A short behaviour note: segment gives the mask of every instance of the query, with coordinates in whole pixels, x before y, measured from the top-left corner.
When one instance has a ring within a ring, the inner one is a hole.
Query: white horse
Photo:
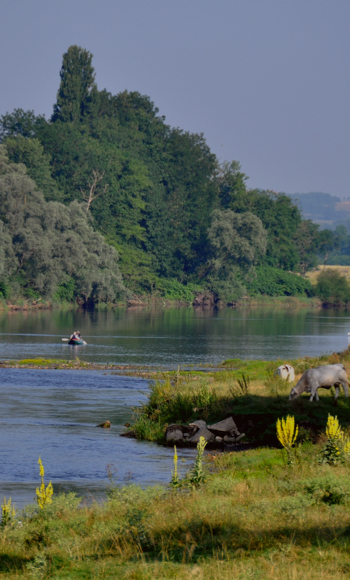
[[[288,382],[292,382],[295,380],[295,376],[294,369],[291,365],[285,364],[286,365],[281,365],[275,372],[275,374],[279,375],[280,377]]]

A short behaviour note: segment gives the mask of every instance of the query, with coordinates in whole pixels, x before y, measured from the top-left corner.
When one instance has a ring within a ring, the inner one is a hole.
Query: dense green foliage
[[[256,277],[247,284],[247,289],[251,295],[256,295],[263,294],[269,296],[279,296],[282,294],[289,296],[312,296],[314,291],[309,281],[301,276],[297,277],[289,272],[280,269],[263,266],[258,266],[256,269]]]
[[[104,242],[103,237],[90,226],[85,207],[74,200],[68,207],[58,202],[45,202],[43,195],[36,188],[34,181],[27,175],[25,165],[8,162],[5,145],[0,145],[0,265],[1,293],[5,297],[11,294],[15,296],[22,295],[35,299],[56,297],[62,301],[76,298],[84,303],[89,301],[112,300],[118,296],[122,296],[125,292],[118,266],[118,256],[115,250]]]
[[[324,303],[333,304],[342,304],[350,301],[350,286],[345,276],[334,270],[327,269],[323,271],[318,275],[316,287],[316,293]]]
[[[93,226],[119,254],[121,271],[126,285],[132,291],[147,294],[169,294],[173,297],[193,296],[194,285],[200,289],[212,291],[222,300],[233,301],[243,296],[251,286],[254,292],[265,291],[259,283],[252,286],[256,267],[272,268],[302,274],[317,262],[317,253],[329,252],[332,240],[322,246],[321,233],[315,224],[303,221],[299,210],[287,195],[247,188],[247,178],[236,161],[220,164],[201,134],[192,134],[167,125],[150,99],[137,92],[122,92],[115,96],[97,88],[91,53],[77,46],[71,46],[63,56],[57,100],[50,120],[19,109],[0,117],[0,137],[12,162],[26,165],[28,176],[32,178],[48,202],[83,204]],[[283,275],[281,281],[272,271],[274,294],[300,293],[304,285],[290,282],[286,291]],[[62,289],[56,296],[72,297],[72,291]]]

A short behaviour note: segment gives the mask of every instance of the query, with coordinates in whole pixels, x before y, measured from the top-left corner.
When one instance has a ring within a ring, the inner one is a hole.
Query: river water
[[[39,481],[37,460],[40,454],[44,465],[47,480],[51,479],[55,490],[73,490],[87,497],[104,497],[107,481],[107,465],[111,468],[120,483],[128,481],[144,485],[168,482],[171,476],[173,450],[153,444],[120,437],[125,422],[130,421],[133,408],[145,400],[148,384],[145,380],[96,371],[0,369],[0,499],[11,496],[19,507],[32,501]],[[335,310],[231,309],[212,311],[174,308],[106,311],[44,311],[33,313],[5,313],[0,315],[0,359],[46,358],[75,359],[104,363],[158,365],[173,368],[204,363],[214,365],[228,358],[288,359],[306,355],[310,356],[342,350],[347,347],[350,316],[346,311]],[[82,347],[70,347],[60,339],[79,329],[88,344]],[[190,468],[194,450],[180,450],[180,468],[183,474]],[[110,430],[96,428],[96,424],[109,419],[113,425]]]

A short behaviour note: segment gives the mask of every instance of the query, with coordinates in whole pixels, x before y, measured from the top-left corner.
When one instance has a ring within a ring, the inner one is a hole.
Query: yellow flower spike
[[[39,464],[39,472],[41,479],[41,484],[39,488],[36,488],[37,501],[40,508],[44,508],[45,504],[52,503],[53,488],[51,480],[45,489],[44,476],[44,467],[42,463],[40,456],[38,462]]]
[[[326,429],[326,434],[329,439],[334,440],[338,439],[342,439],[344,435],[341,429],[337,416],[334,417],[329,414],[328,417]]]
[[[282,420],[278,419],[276,424],[277,432],[277,437],[279,441],[286,450],[287,452],[289,465],[293,463],[292,448],[296,440],[298,433],[298,427],[295,423],[294,417],[288,415],[285,420],[283,417]]]
[[[14,505],[12,505],[12,501],[10,496],[9,500],[4,499],[3,503],[1,506],[1,516],[2,514],[1,522],[1,526],[5,526],[12,519],[16,516],[16,511]]]
[[[286,419],[282,418],[282,420],[278,419],[277,422],[277,437],[280,442],[285,448],[292,447],[296,440],[298,432],[298,426],[295,426],[295,421],[294,417],[288,415]]]
[[[39,473],[40,477],[44,478],[44,469],[40,456],[38,462],[38,463],[40,467],[39,468]]]
[[[173,486],[177,486],[179,484],[178,469],[177,471],[178,458],[176,446],[174,444],[174,455],[173,460],[174,466],[174,470],[172,473],[172,478],[171,482]]]

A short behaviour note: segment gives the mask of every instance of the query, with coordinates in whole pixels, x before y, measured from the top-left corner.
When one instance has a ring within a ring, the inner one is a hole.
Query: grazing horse
[[[335,401],[339,397],[340,385],[342,386],[346,397],[348,397],[348,382],[346,370],[343,364],[339,363],[340,364],[326,365],[306,370],[295,387],[291,389],[289,400],[292,400],[298,397],[303,392],[311,393],[310,402],[312,402],[315,396],[317,402],[319,399],[317,391],[320,388],[325,388],[329,389],[333,386],[335,386]]]

